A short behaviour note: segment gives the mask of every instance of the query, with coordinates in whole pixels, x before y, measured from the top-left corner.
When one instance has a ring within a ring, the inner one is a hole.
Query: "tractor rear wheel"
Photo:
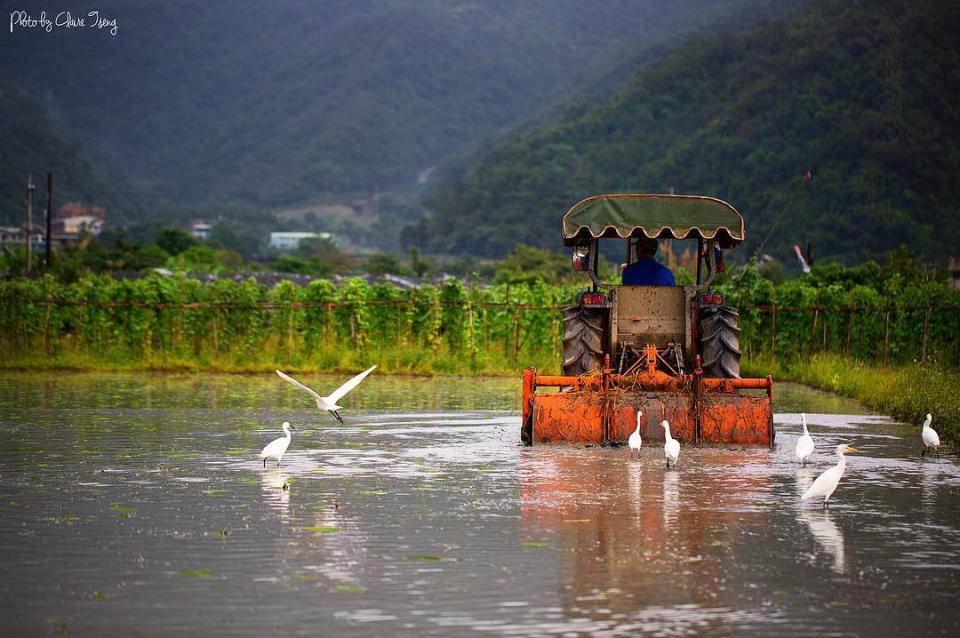
[[[603,311],[575,306],[563,308],[563,374],[567,376],[576,376],[596,370],[600,367],[602,355]]]
[[[741,331],[739,327],[739,312],[728,305],[702,309],[699,330],[701,345],[701,363],[705,377],[720,378],[740,378],[740,363],[741,353],[739,345]]]

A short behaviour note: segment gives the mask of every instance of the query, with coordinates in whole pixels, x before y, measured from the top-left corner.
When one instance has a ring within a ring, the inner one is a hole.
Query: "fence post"
[[[51,315],[51,308],[52,304],[51,295],[49,288],[49,281],[45,278],[44,282],[46,306],[45,310],[44,327],[44,345],[46,356],[51,356],[51,348],[49,332],[49,327]]]
[[[889,338],[890,312],[888,308],[886,312],[885,327],[885,332],[883,348],[883,367],[887,366]]]
[[[771,359],[772,363],[776,363],[776,300],[774,295],[772,302],[772,314],[771,337]]]
[[[930,307],[928,306],[925,310],[923,329],[922,335],[921,356],[920,361],[921,365],[925,363],[928,334],[928,328],[930,312]]]
[[[846,340],[844,352],[848,357],[850,354],[851,342],[851,338],[853,318],[856,311],[856,307],[849,309],[848,318],[848,322],[846,334]]]
[[[402,330],[401,323],[402,317],[407,313],[401,311],[401,302],[397,302],[395,305],[396,311],[396,344],[397,348],[400,348],[402,344]]]
[[[808,350],[808,354],[812,354],[814,348],[816,343],[816,331],[818,322],[819,314],[819,306],[816,306],[814,310],[814,315],[812,324],[811,335]]]
[[[513,319],[513,360],[516,360],[519,350],[519,324],[520,326],[519,304],[515,308]]]

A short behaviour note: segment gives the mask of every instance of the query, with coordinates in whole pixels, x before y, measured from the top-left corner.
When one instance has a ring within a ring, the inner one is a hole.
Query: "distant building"
[[[106,211],[104,207],[93,205],[86,205],[79,202],[68,202],[61,206],[51,224],[54,241],[63,241],[75,239],[82,233],[86,232],[95,235],[99,235],[106,220]]]
[[[62,218],[54,220],[51,225],[54,236],[65,236],[69,238],[74,238],[84,232],[99,236],[103,225],[103,220],[94,216],[71,216],[73,217]]]
[[[26,231],[23,227],[9,226],[0,226],[0,245],[21,245],[25,243],[27,235]],[[31,244],[35,246],[44,245],[44,237],[41,231],[34,228]]]
[[[321,239],[333,239],[332,233],[302,232],[270,232],[270,247],[282,250],[293,250],[297,248],[302,240],[314,238]]]
[[[949,284],[951,288],[960,289],[960,258],[956,257],[948,257]]]
[[[213,227],[212,224],[201,222],[194,222],[191,226],[191,235],[196,238],[205,241],[209,240],[212,234]]]
[[[0,244],[7,245],[5,244],[23,243],[25,235],[24,229],[14,226],[0,226]]]

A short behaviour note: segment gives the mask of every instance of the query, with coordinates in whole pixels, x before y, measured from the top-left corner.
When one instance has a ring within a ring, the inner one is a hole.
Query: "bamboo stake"
[[[853,317],[856,309],[849,311],[848,317],[848,321],[846,335],[846,340],[844,352],[848,357],[850,353],[851,343],[851,335],[852,331]]]
[[[773,302],[771,307],[772,311],[771,340],[771,358],[772,362],[776,363],[776,301],[774,296]]]
[[[888,355],[889,339],[890,313],[889,309],[886,312],[885,328],[885,332],[883,348],[883,367],[887,366]]]
[[[921,356],[920,361],[921,365],[925,363],[927,346],[929,317],[930,315],[930,308],[928,307],[925,311],[922,337]]]

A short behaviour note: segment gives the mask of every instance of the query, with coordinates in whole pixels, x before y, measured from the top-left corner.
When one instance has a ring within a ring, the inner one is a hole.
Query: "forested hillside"
[[[25,212],[24,203],[27,175],[32,171],[34,183],[38,185],[34,193],[35,224],[39,224],[43,217],[42,211],[46,203],[46,177],[48,170],[54,173],[54,205],[58,206],[68,201],[77,200],[104,205],[110,212],[131,208],[131,196],[125,181],[114,173],[109,163],[102,158],[96,158],[76,136],[66,135],[53,124],[42,106],[26,94],[0,73],[0,224],[23,224]]]
[[[377,192],[408,183],[445,157],[514,122],[563,89],[568,80],[617,47],[641,47],[648,38],[662,39],[751,3],[744,0],[608,0],[599,4],[572,0],[488,0],[481,2],[434,0],[325,1],[277,0],[272,2],[172,0],[146,3],[141,0],[112,0],[97,5],[102,15],[117,19],[118,32],[56,29],[49,34],[22,29],[0,36],[0,67],[42,102],[58,126],[81,133],[94,149],[121,162],[135,185],[163,203],[237,202],[250,206],[280,206],[335,194]],[[32,12],[61,10],[36,0],[21,3]]]
[[[578,198],[601,192],[652,192],[707,193],[733,202],[747,218],[747,255],[759,248],[786,259],[789,245],[813,241],[815,255],[853,262],[905,244],[926,260],[956,253],[960,230],[960,137],[960,37],[953,25],[960,24],[960,4],[937,0],[880,0],[873,2],[816,2],[789,18],[763,24],[739,34],[694,37],[639,74],[616,98],[584,105],[558,125],[489,152],[476,171],[435,191],[430,201],[434,217],[405,233],[407,241],[437,252],[503,255],[519,240],[540,247],[558,247],[561,214]]]

